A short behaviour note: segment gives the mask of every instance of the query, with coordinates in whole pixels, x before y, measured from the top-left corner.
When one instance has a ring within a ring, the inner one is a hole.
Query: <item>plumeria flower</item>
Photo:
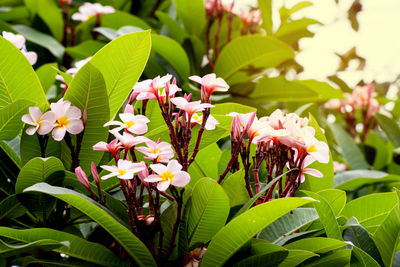
[[[123,122],[117,121],[110,121],[103,125],[106,126],[115,125],[119,126],[115,128],[114,127],[113,132],[118,131],[125,129],[134,134],[142,134],[146,133],[148,129],[147,125],[150,121],[148,118],[143,115],[133,115],[135,114],[128,112],[130,113],[120,113],[119,116],[122,121]]]
[[[303,174],[307,174],[316,177],[320,178],[323,177],[323,174],[319,171],[315,169],[307,168],[306,167],[313,163],[315,160],[315,158],[308,156],[306,157],[305,157],[302,163],[300,170],[300,181],[302,184],[305,180],[305,175]],[[296,156],[295,157],[296,159]]]
[[[37,61],[38,56],[37,55],[35,52],[28,52],[25,46],[25,44],[26,40],[25,40],[24,36],[23,36],[19,34],[14,34],[10,32],[3,31],[2,34],[3,38],[4,38],[16,46],[24,55],[28,60],[31,65],[34,65]]]
[[[167,166],[160,164],[151,164],[150,167],[156,174],[149,175],[145,180],[147,182],[153,182],[151,183],[157,182],[157,190],[164,191],[171,185],[182,187],[186,186],[190,180],[190,175],[186,172],[181,170],[183,166],[179,164],[177,160],[171,160]]]
[[[165,96],[165,89],[167,85],[170,81],[172,77],[171,73],[166,75],[162,77],[158,76],[156,78],[152,79],[145,80],[141,82],[136,83],[133,89],[133,92],[138,94],[136,98],[138,100],[157,99],[157,97],[163,95]],[[178,91],[180,91],[180,90],[176,85],[170,88],[171,89],[169,93],[170,96],[174,94]]]
[[[101,141],[97,143],[92,147],[94,149],[92,150],[104,151],[108,152],[115,156],[116,156],[119,151],[121,147],[121,144],[117,138],[108,143]]]
[[[209,115],[209,116],[206,122],[205,127],[206,130],[214,130],[219,123],[212,115]],[[198,113],[194,113],[192,116],[191,120],[192,126],[193,128],[193,125],[197,124],[201,125],[203,122],[203,115]],[[187,118],[188,120],[188,117]]]
[[[329,161],[329,149],[328,145],[324,142],[323,141],[319,141],[314,137],[309,135],[305,135],[304,137],[305,145],[306,150],[308,154],[316,160],[321,163],[328,163]]]
[[[185,111],[186,112],[189,119],[193,116],[193,114],[199,111],[203,111],[207,108],[215,107],[213,105],[206,103],[201,103],[201,101],[197,101],[189,102],[183,97],[176,97],[170,100],[178,108]]]
[[[86,173],[84,172],[80,166],[76,168],[75,169],[75,173],[78,180],[86,189],[91,190],[90,184],[87,177]]]
[[[47,113],[42,114],[41,110],[37,107],[29,107],[29,114],[26,114],[22,116],[22,121],[27,124],[34,126],[32,127],[27,128],[26,132],[28,135],[32,135],[36,132],[41,135],[44,135],[49,133],[53,128],[53,126],[56,120],[56,115],[54,112],[50,111],[46,112]]]
[[[117,166],[112,166],[104,165],[100,166],[105,170],[112,172],[111,173],[100,178],[103,180],[116,176],[121,179],[132,179],[135,173],[139,172],[144,170],[146,168],[140,163],[134,163],[128,160],[125,160],[122,159],[118,160]]]
[[[166,163],[172,158],[174,157],[174,152],[170,144],[166,142],[160,142],[160,139],[156,142],[153,141],[148,139],[146,142],[147,147],[136,147],[136,150],[147,156],[143,158],[156,160],[157,162],[161,162]]]
[[[120,142],[123,146],[125,150],[128,150],[134,146],[141,143],[148,142],[149,139],[143,136],[138,136],[136,137],[131,134],[127,132],[123,132],[122,136],[118,131],[111,130],[113,131],[110,131]]]
[[[51,111],[55,113],[56,117],[56,123],[55,121],[52,134],[53,138],[57,141],[61,141],[64,137],[67,131],[72,134],[77,134],[81,133],[84,129],[83,123],[81,119],[82,113],[80,109],[74,106],[71,106],[71,102],[60,99],[59,101],[50,105]]]
[[[217,78],[215,74],[211,73],[206,75],[202,77],[196,76],[190,76],[189,79],[197,83],[201,84],[202,95],[205,91],[206,92],[208,97],[214,92],[224,92],[228,91],[229,87],[229,85],[221,78]]]
[[[98,15],[112,13],[116,12],[114,8],[110,6],[102,6],[101,4],[97,3],[90,3],[86,2],[81,6],[79,8],[79,12],[73,14],[72,17],[73,20],[81,21],[83,22],[88,20],[92,17]]]
[[[341,172],[347,170],[347,168],[346,164],[335,161],[333,161],[333,165],[334,173],[336,174],[337,172]]]

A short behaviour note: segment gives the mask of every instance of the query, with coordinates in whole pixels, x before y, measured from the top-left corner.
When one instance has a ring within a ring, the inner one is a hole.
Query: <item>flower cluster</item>
[[[61,98],[59,101],[50,105],[51,110],[44,113],[37,107],[29,107],[29,114],[22,115],[22,121],[27,124],[32,126],[27,128],[26,132],[28,135],[32,135],[36,133],[40,135],[45,135],[52,132],[52,137],[57,141],[61,141],[64,137],[67,132],[75,135],[81,133],[84,129],[84,125],[81,119],[82,113],[80,109],[74,106],[72,106],[70,101],[65,101]]]
[[[376,98],[378,93],[376,92],[373,84],[368,84],[364,86],[358,86],[354,88],[352,93],[344,93],[344,99],[331,99],[325,103],[325,108],[333,110],[338,110],[342,115],[347,124],[349,132],[353,137],[357,136],[356,126],[357,122],[357,112],[361,112],[362,123],[363,127],[363,131],[361,136],[361,140],[364,141],[369,130],[373,126],[374,122],[373,117],[376,112],[386,113],[383,107],[379,103]]]
[[[79,8],[79,12],[75,13],[72,15],[72,19],[78,21],[84,21],[82,22],[89,20],[91,17],[96,16],[100,16],[101,14],[105,14],[114,13],[115,11],[114,7],[108,6],[102,6],[101,4],[97,3],[91,3],[87,2],[80,6]]]
[[[25,45],[26,42],[25,37],[19,34],[14,34],[10,32],[3,31],[1,36],[10,42],[18,48],[24,55],[28,60],[31,65],[34,65],[36,62],[38,57],[36,53],[30,51],[28,52]]]
[[[315,128],[308,126],[308,118],[301,118],[296,114],[292,113],[286,114],[278,109],[268,116],[257,119],[255,112],[244,114],[232,113],[228,115],[234,116],[231,129],[231,160],[225,171],[220,177],[220,181],[223,179],[229,170],[236,171],[239,169],[239,156],[240,154],[245,171],[246,187],[249,192],[249,195],[253,195],[249,182],[250,172],[250,143],[257,144],[256,153],[252,158],[253,162],[252,166],[256,190],[257,194],[260,189],[258,172],[262,163],[265,162],[268,175],[266,182],[271,182],[273,178],[282,175],[285,168],[289,170],[295,170],[286,175],[286,181],[284,187],[280,179],[278,188],[280,197],[286,197],[293,196],[298,187],[305,179],[304,173],[317,177],[323,177],[321,172],[306,167],[315,161],[322,163],[329,163],[329,148],[326,143],[318,140],[315,136]],[[266,201],[271,199],[275,184],[266,194],[263,199]],[[248,138],[248,144],[246,145],[244,138],[247,134]]]

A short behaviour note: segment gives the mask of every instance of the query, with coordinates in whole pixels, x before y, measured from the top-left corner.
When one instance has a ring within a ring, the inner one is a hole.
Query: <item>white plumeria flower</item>
[[[147,147],[136,147],[136,150],[146,155],[144,158],[149,159],[154,159],[158,162],[160,162],[167,163],[170,159],[174,157],[174,152],[170,144],[166,142],[161,142],[158,139],[158,143],[148,139],[146,142]]]
[[[306,150],[308,154],[316,160],[321,163],[328,163],[329,161],[329,148],[327,144],[325,142],[317,140],[315,137],[309,135],[305,135],[304,137],[305,145]]]
[[[115,131],[113,130],[109,132],[112,133],[120,142],[124,147],[127,151],[128,150],[134,146],[141,143],[147,142],[149,139],[143,136],[138,136],[136,137],[131,134],[127,132],[123,132],[122,136],[118,131]]]
[[[212,115],[209,115],[209,116],[206,122],[205,127],[206,130],[214,130],[219,123]],[[201,125],[203,122],[203,115],[198,113],[194,113],[192,116],[191,121],[192,124],[197,124]]]
[[[88,20],[92,17],[97,15],[113,13],[116,12],[114,8],[110,6],[102,6],[101,4],[97,3],[90,3],[86,2],[86,3],[79,7],[79,12],[73,14],[72,17],[73,20],[81,21],[83,22]]]
[[[137,134],[142,134],[146,133],[148,129],[147,125],[150,121],[148,118],[143,115],[135,115],[132,113],[126,112],[128,113],[120,113],[119,116],[122,121],[123,122],[117,121],[110,121],[103,125],[106,126],[115,125],[120,126],[115,128],[111,131],[115,132],[124,129],[128,130],[130,133]]]
[[[117,166],[112,166],[104,165],[100,166],[105,170],[112,172],[111,173],[100,178],[103,180],[116,176],[121,179],[132,179],[135,173],[142,171],[147,167],[141,163],[134,163],[128,160],[125,160],[122,159],[118,160]]]
[[[56,123],[55,121],[52,134],[53,138],[57,141],[61,141],[64,137],[67,132],[74,134],[78,134],[83,131],[84,127],[83,123],[81,119],[82,113],[80,109],[74,106],[71,106],[71,102],[60,99],[59,101],[50,105],[51,109],[56,115]]]
[[[183,97],[176,97],[170,100],[178,108],[185,111],[187,114],[189,119],[190,118],[191,118],[193,114],[199,111],[203,111],[207,108],[215,107],[213,105],[206,103],[201,103],[201,101],[197,101],[189,102]]]
[[[177,160],[171,160],[167,166],[160,164],[151,164],[150,167],[156,174],[149,175],[145,180],[147,182],[157,182],[157,190],[164,191],[171,185],[182,187],[186,186],[190,180],[190,176],[186,171],[181,171],[182,167]]]
[[[182,90],[175,85],[177,84],[170,84],[170,79],[171,81],[172,75],[168,74],[162,77],[158,76],[153,79],[148,79],[141,82],[137,82],[134,87],[133,90],[134,93],[137,94],[137,100],[157,99],[157,97],[165,97],[166,95],[165,89],[168,84],[169,86],[169,96],[173,96],[177,91],[181,91]]]
[[[24,55],[28,60],[31,65],[34,65],[37,61],[37,54],[34,52],[28,52],[26,49],[25,44],[26,40],[23,35],[18,34],[14,34],[10,32],[3,31],[2,34],[3,38],[4,38],[16,46]]]
[[[56,121],[56,115],[54,112],[50,111],[46,112],[47,113],[42,114],[41,110],[37,107],[29,107],[29,114],[26,114],[22,116],[22,121],[25,123],[33,126],[26,129],[26,133],[29,135],[33,135],[36,132],[41,135],[43,135],[47,134],[53,129],[55,121]]]
[[[229,87],[229,85],[221,78],[217,78],[215,74],[211,73],[206,75],[202,77],[196,76],[190,76],[189,79],[202,85],[202,89],[206,91],[208,95],[210,95],[214,92],[224,92],[228,91]]]

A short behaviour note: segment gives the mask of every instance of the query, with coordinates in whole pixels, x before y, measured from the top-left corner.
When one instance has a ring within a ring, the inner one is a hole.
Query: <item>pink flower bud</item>
[[[99,180],[99,176],[95,165],[93,161],[91,164],[91,169],[92,175],[97,185],[99,185],[100,181]]]
[[[77,167],[76,169],[75,167],[75,173],[79,182],[86,188],[89,190],[91,190],[88,179],[85,173],[82,169],[81,167]]]

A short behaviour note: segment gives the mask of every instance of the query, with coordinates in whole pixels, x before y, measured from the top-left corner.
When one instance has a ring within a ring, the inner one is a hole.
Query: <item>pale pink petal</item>
[[[67,127],[67,131],[72,134],[78,134],[82,132],[84,128],[83,122],[82,121],[78,119],[73,119],[75,120],[71,120]]]
[[[35,121],[36,121],[40,119],[42,115],[42,114],[41,110],[37,107],[29,107],[29,112],[34,122]]]
[[[149,175],[148,177],[144,179],[146,182],[158,182],[162,180],[162,178],[159,178],[159,176],[152,174],[154,175]]]
[[[81,110],[78,107],[72,106],[67,110],[65,116],[66,114],[67,118],[72,119],[80,119],[82,115],[82,114]]]
[[[118,170],[119,170],[117,166],[113,166],[103,165],[99,167],[103,168],[102,169],[112,172],[118,172]]]
[[[54,127],[54,123],[52,122],[46,121],[42,121],[40,126],[37,132],[39,133],[37,134],[43,135],[48,134]]]
[[[94,151],[95,150],[106,151],[108,150],[107,145],[109,145],[105,142],[101,141],[97,143],[92,147]]]
[[[33,135],[36,131],[38,127],[30,127],[26,129],[26,133],[29,135]]]
[[[148,130],[148,128],[146,124],[138,123],[137,123],[132,126],[133,127],[128,128],[128,131],[135,134],[142,135],[140,134],[145,134]]]
[[[121,169],[125,170],[131,167],[132,166],[132,162],[129,160],[120,159],[118,162],[118,168]]]
[[[150,167],[152,170],[158,174],[161,174],[167,171],[167,167],[165,165],[161,164],[151,164]]]
[[[164,182],[159,182],[157,185],[157,189],[161,191],[166,191],[164,190],[168,189],[169,185],[170,185],[170,181],[169,180]]]
[[[47,111],[49,112],[44,113],[41,118],[44,120],[54,123],[56,120],[56,114],[53,112],[51,111]]]
[[[66,133],[66,129],[62,127],[62,128],[60,127],[56,127],[58,128],[54,128],[52,132],[53,139],[57,141],[61,141],[64,137]]]
[[[198,76],[191,76],[190,75],[189,80],[191,80],[197,83],[202,84],[202,78]]]
[[[183,171],[178,171],[177,173],[176,171],[174,178],[172,180],[172,185],[180,187],[183,187],[187,185],[190,181],[190,176],[187,172]]]
[[[323,174],[319,171],[315,169],[304,169],[303,172],[304,173],[311,175],[315,177],[321,178],[322,176],[323,178]]]
[[[113,125],[118,125],[119,126],[123,124],[122,122],[116,121],[110,121],[106,123],[103,125],[105,127]]]
[[[173,173],[180,171],[182,169],[182,165],[177,162],[179,161],[175,160],[172,160],[168,163],[167,168],[168,170]]]
[[[31,116],[30,114],[26,114],[21,117],[23,118],[21,118],[24,123],[31,125],[36,125],[36,122],[33,121]]]
[[[119,174],[114,172],[112,173],[111,173],[107,175],[101,177],[102,180],[105,180],[109,178],[114,177],[118,175]]]
[[[124,122],[129,122],[134,120],[135,115],[131,113],[120,113],[119,115],[120,119]]]
[[[132,179],[134,175],[133,173],[129,172],[126,173],[122,175],[118,175],[118,178],[123,179]]]
[[[31,65],[34,65],[37,61],[38,55],[34,52],[23,52],[23,53],[28,60]]]

